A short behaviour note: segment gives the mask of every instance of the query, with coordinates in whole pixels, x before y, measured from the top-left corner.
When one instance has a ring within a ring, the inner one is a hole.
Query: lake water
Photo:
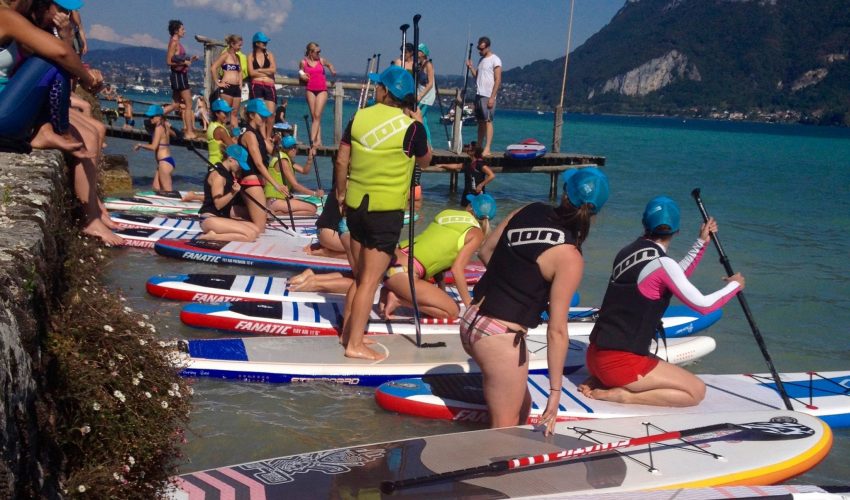
[[[850,369],[850,278],[847,268],[850,246],[850,130],[811,127],[651,118],[567,115],[561,151],[604,155],[612,197],[595,223],[585,247],[586,271],[580,290],[583,305],[600,304],[614,254],[641,232],[640,218],[644,204],[651,197],[664,193],[679,202],[682,212],[682,231],[670,250],[674,258],[686,250],[697,233],[701,217],[689,193],[699,186],[708,212],[719,220],[721,241],[734,269],[747,277],[746,296],[778,371],[837,370]],[[263,385],[201,379],[195,383],[195,407],[184,472],[309,451],[430,434],[470,430],[478,426],[405,417],[385,412],[374,403],[372,389],[319,383],[300,385]],[[218,333],[187,328],[179,323],[180,304],[147,297],[143,284],[150,275],[174,272],[251,272],[244,268],[223,268],[168,259],[148,251],[120,249],[106,268],[106,282],[125,293],[134,306],[151,314],[166,338],[211,338]],[[768,371],[738,303],[732,300],[724,310],[724,318],[708,332],[718,341],[717,351],[689,367],[696,373],[736,373]],[[499,217],[526,202],[546,199],[549,176],[538,174],[499,175],[487,189],[499,202]],[[497,110],[494,150],[532,136],[550,144],[553,115]],[[850,430],[836,431],[834,448],[824,463],[793,482],[811,484],[846,484],[850,471]],[[130,140],[109,139],[108,153],[128,155],[136,189],[149,189],[155,164],[149,152],[132,153]],[[448,195],[448,175],[424,175],[426,221],[442,208],[456,205],[457,194]],[[205,171],[203,163],[184,148],[174,148],[177,188],[199,188]],[[724,272],[711,248],[693,280],[705,293],[718,288]],[[292,98],[289,107],[289,120],[299,124],[303,141],[305,102]],[[445,147],[445,136],[436,111],[431,113],[432,136],[437,147]],[[324,122],[324,144],[332,144],[332,109],[327,107]],[[319,159],[326,189],[330,181],[330,160]],[[475,127],[464,127],[464,140],[474,137]],[[312,187],[316,182],[311,174],[302,181]],[[346,107],[346,120],[354,108]]]

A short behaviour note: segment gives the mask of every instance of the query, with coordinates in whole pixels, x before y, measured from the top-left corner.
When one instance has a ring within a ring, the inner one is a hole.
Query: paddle
[[[466,94],[468,82],[469,68],[465,63],[465,69],[464,82],[460,98],[461,101],[459,107],[456,104],[455,115],[455,120],[461,119],[461,124],[459,128],[457,128],[459,136],[458,138],[453,138],[453,151],[460,153],[459,143],[461,148],[463,144],[462,132],[463,124],[463,109],[465,105]],[[473,44],[469,42],[468,47],[467,56],[465,62],[471,60],[471,57]]]
[[[371,67],[372,57],[367,58],[367,63],[365,73],[365,77],[364,82],[361,88],[360,96],[358,100],[358,109],[362,108],[366,94],[369,80],[369,71]]]
[[[744,295],[742,291],[738,291],[737,297],[746,317],[756,341],[767,364],[782,399],[788,411],[794,409],[781,380],[775,368],[771,357],[768,351],[763,337],[755,322]],[[711,238],[720,257],[720,261],[726,270],[728,277],[735,274],[729,261],[716,234],[712,233]],[[704,221],[708,221],[709,217],[700,196],[700,188],[695,188],[691,193],[695,201]]]
[[[408,248],[408,275],[411,292],[411,299],[413,307],[416,335],[416,343],[417,347],[444,347],[438,344],[422,344],[422,337],[420,312],[418,306],[416,294],[414,270],[415,272],[414,243],[415,209],[415,181],[416,177],[415,171],[411,177],[409,203],[409,208],[411,215],[409,227]],[[419,28],[418,24],[421,17],[420,13],[413,16],[414,40],[413,74],[414,88],[414,111],[418,106],[418,92],[416,92],[416,82],[418,82],[419,65],[417,52],[419,43]],[[414,160],[414,172],[416,168],[415,158]],[[404,63],[402,59],[402,68]]]
[[[541,454],[496,461],[489,464],[413,478],[381,482],[380,489],[385,494],[391,494],[400,489],[454,479],[463,478],[487,474],[494,474],[565,459],[573,459],[624,448],[628,448],[722,431],[741,431],[717,439],[750,440],[785,440],[805,438],[814,434],[814,430],[797,422],[792,418],[787,422],[775,418],[768,422],[757,422],[745,424],[721,423],[677,431],[672,431],[582,447]],[[579,427],[567,427],[583,436],[593,430]]]
[[[317,162],[314,154],[313,156],[313,166],[316,178],[318,191],[319,190],[323,191],[318,167]],[[311,125],[309,119],[309,114],[305,114],[304,117],[307,130],[311,130]],[[313,140],[311,135],[309,135],[309,144],[311,151],[313,147]],[[320,203],[324,208],[324,203],[323,198],[320,197]]]
[[[270,210],[258,201],[252,196],[246,192],[240,189],[239,193],[244,196],[266,212],[267,214],[272,216],[283,228],[274,228],[292,236],[299,236],[294,230],[294,222],[292,230],[279,218]],[[209,159],[199,152],[191,143],[187,143],[186,148],[194,153],[207,163],[210,167],[214,167],[214,164],[209,161]]]
[[[443,105],[439,95],[439,89],[437,84],[436,73],[434,79],[434,90],[436,95],[436,99],[438,103],[441,117],[445,115]],[[444,131],[446,136],[449,149],[452,149],[453,143],[452,139],[449,134],[448,123],[442,120],[444,127]],[[433,59],[428,60],[433,66]]]

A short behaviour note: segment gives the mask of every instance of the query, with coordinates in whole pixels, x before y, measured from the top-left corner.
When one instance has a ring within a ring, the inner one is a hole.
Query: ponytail
[[[576,246],[581,252],[581,245],[587,238],[590,232],[591,218],[593,215],[593,210],[591,204],[584,204],[579,208],[573,207],[568,201],[555,208],[555,212],[563,226],[572,231],[576,239]]]

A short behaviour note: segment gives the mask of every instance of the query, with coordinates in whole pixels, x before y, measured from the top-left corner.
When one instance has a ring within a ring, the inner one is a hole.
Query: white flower
[[[143,339],[139,339],[139,343],[142,347],[143,346],[147,345],[148,342],[147,341]]]
[[[171,388],[172,390],[176,392],[180,390],[179,384],[175,383],[172,383]]]
[[[118,360],[123,360],[124,358],[125,357],[121,354],[119,352],[116,356]]]
[[[113,394],[115,398],[119,399],[122,403],[126,401],[126,396],[120,391],[116,390]]]
[[[162,400],[161,403],[162,408],[164,408],[164,409],[168,408],[168,402],[164,400]]]
[[[130,307],[126,306],[123,307],[125,308],[123,308],[125,312],[129,313],[133,311]]]
[[[112,326],[108,325],[104,325],[104,330],[108,332],[114,332],[114,328]]]
[[[146,391],[144,394],[148,399],[152,398],[152,394],[151,393]]]
[[[180,392],[178,391],[177,390],[174,394],[175,397],[177,398],[181,398],[182,396]]]
[[[169,396],[173,397],[175,396],[175,392],[171,390],[168,390],[167,393]]]
[[[77,492],[84,493],[86,490],[86,486],[84,485],[79,485],[77,490],[79,491]]]
[[[159,341],[158,343],[160,347],[164,348],[168,346],[168,343],[164,341]]]
[[[89,425],[85,425],[80,428],[81,435],[85,435],[91,432],[91,428]]]
[[[152,324],[148,324],[149,328],[152,333],[156,333],[156,329],[154,325]]]
[[[142,314],[142,317],[146,320],[150,319],[150,318],[148,314]]]
[[[141,379],[145,378],[144,377],[142,372],[138,372],[136,375],[137,378]]]
[[[108,362],[108,366],[111,368],[113,368],[115,365],[115,361],[110,359]]]
[[[128,462],[131,466],[134,465],[135,465],[135,460],[133,456],[128,456]]]
[[[83,264],[86,262],[82,259],[79,259],[79,263]]]
[[[96,402],[94,403],[93,403],[92,407],[94,411],[99,411],[101,408],[100,404]]]
[[[188,387],[188,394],[190,395],[194,395],[194,389],[192,387]]]
[[[126,302],[127,299],[125,297],[121,296],[120,298],[119,296],[119,300],[123,302]]]
[[[135,376],[132,380],[132,384],[135,386],[138,386],[140,382],[141,381],[137,378]]]
[[[116,480],[120,482],[123,481],[123,477],[119,474],[116,471],[115,473],[114,471],[113,476]]]
[[[139,327],[144,327],[146,326],[146,322],[139,320],[137,323]]]

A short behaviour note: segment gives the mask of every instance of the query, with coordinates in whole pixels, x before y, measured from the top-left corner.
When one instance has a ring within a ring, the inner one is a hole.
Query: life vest
[[[413,120],[405,115],[401,109],[379,103],[370,107],[359,110],[354,117],[351,128],[351,155],[349,179],[345,202],[348,207],[355,209],[359,207],[364,196],[369,194],[369,212],[404,210],[407,203],[415,158],[407,156],[404,150],[404,138]]]
[[[215,139],[215,131],[222,127],[229,136],[231,134],[225,125],[217,121],[212,121],[207,129],[206,134],[208,148],[209,162],[213,164],[221,163],[223,159],[222,147],[223,143]]]
[[[232,173],[219,162],[208,170],[204,183],[204,200],[199,211],[200,214],[210,213],[220,217],[230,217],[230,212],[236,198],[234,198],[224,207],[220,209],[216,208],[213,198],[210,182],[210,176],[216,173],[225,179],[224,194],[231,193],[235,181]]]
[[[541,315],[548,307],[551,283],[544,278],[536,260],[542,253],[556,246],[567,244],[575,245],[576,239],[572,231],[563,226],[553,207],[542,203],[533,203],[523,208],[515,214],[505,228],[488,263],[487,270],[474,289],[475,303],[479,304],[479,310],[482,314],[499,319],[516,323],[531,328],[541,324]]]
[[[427,226],[423,232],[414,238],[414,246],[415,258],[425,269],[424,279],[429,279],[438,273],[451,268],[460,250],[464,245],[467,232],[471,229],[480,227],[476,218],[466,210],[448,209],[440,212],[436,215],[433,222]],[[402,243],[402,248],[409,245]]]
[[[291,188],[284,175],[282,169],[291,167],[291,160],[287,153],[281,152],[279,157],[272,157],[268,170],[271,177],[277,184],[284,185],[288,188]],[[285,199],[286,197],[274,187],[274,185],[270,183],[266,183],[264,187],[264,192],[267,199]],[[278,158],[282,158],[283,162],[279,164]]]
[[[646,265],[666,255],[662,248],[649,240],[641,237],[621,250],[614,259],[613,271],[599,312],[599,316],[591,333],[590,341],[603,349],[626,351],[640,355],[648,355],[651,341],[656,335],[664,313],[673,295],[668,291],[661,299],[653,300],[643,296],[638,288],[638,278]]]

